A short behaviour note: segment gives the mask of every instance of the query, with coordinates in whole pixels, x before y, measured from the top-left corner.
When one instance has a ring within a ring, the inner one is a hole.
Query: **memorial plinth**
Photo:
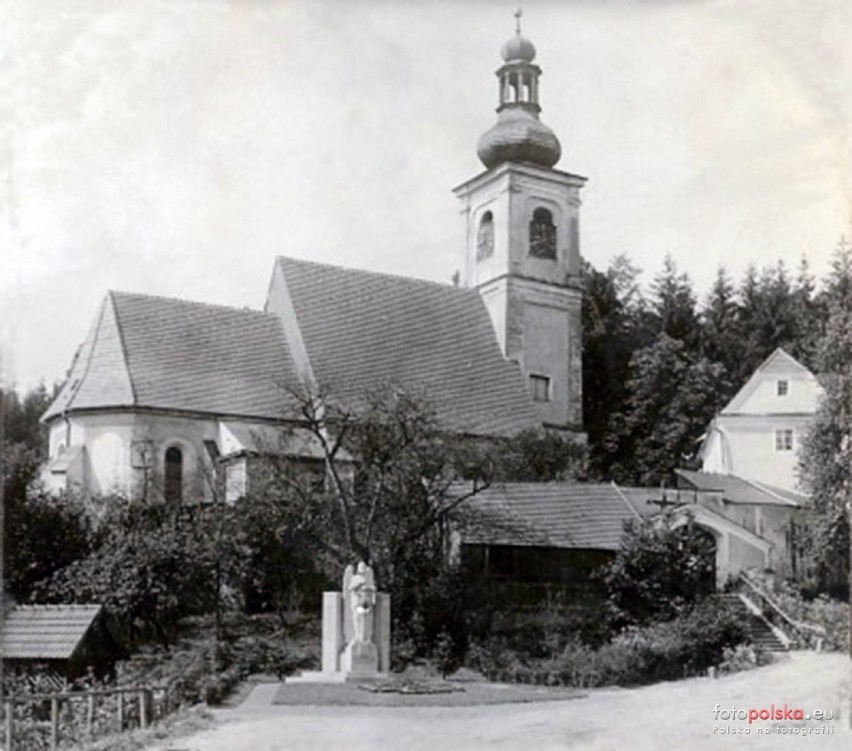
[[[324,592],[322,604],[322,672],[311,672],[287,679],[287,682],[342,682],[378,679],[386,676],[390,668],[390,595],[376,591],[372,570],[362,562],[355,570],[350,564],[344,573],[342,592]]]

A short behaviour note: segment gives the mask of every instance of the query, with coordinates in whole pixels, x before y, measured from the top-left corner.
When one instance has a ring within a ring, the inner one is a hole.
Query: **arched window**
[[[477,236],[477,260],[487,258],[493,255],[494,243],[494,225],[492,211],[486,211],[482,217],[480,223]]]
[[[182,451],[176,446],[169,447],[165,454],[164,485],[164,497],[167,503],[178,505],[182,502],[183,478],[183,458]]]
[[[529,255],[538,258],[555,259],[557,246],[556,227],[553,222],[552,213],[546,208],[535,208],[529,226]]]

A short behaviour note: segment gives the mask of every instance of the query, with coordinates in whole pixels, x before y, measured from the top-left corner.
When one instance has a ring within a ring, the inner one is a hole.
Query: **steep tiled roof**
[[[719,491],[726,500],[735,503],[769,505],[794,506],[803,505],[807,499],[800,494],[736,476],[716,473],[686,470],[676,470],[678,477],[682,479],[687,487],[708,491]]]
[[[44,417],[49,419],[65,410],[132,406],[255,417],[281,417],[287,402],[281,383],[295,384],[295,371],[278,318],[266,313],[143,295],[112,292],[107,296],[90,333],[77,356],[66,384]]]
[[[2,632],[1,653],[4,659],[70,659],[99,614],[102,608],[98,605],[38,605],[34,606],[17,606],[6,614]]]
[[[438,411],[438,416],[449,429],[475,434],[509,434],[538,424],[518,367],[504,359],[479,292],[429,282],[341,268],[285,258],[278,259],[314,378],[348,403],[356,403],[365,392],[385,381],[421,388]]]
[[[626,521],[637,519],[639,515],[615,485],[575,485],[555,482],[551,483],[509,483],[494,485],[473,496],[467,501],[472,520],[463,533],[463,541],[468,543],[608,550],[618,550]],[[466,486],[459,486],[455,492],[464,492]]]

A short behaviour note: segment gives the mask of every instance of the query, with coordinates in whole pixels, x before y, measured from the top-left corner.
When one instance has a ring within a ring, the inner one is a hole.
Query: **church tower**
[[[554,132],[540,121],[539,84],[541,69],[533,63],[536,48],[521,34],[519,10],[515,35],[500,50],[504,63],[496,72],[499,84],[498,122],[479,139],[477,154],[487,170],[453,190],[462,203],[465,244],[462,277],[465,286],[479,289],[488,310],[505,357],[520,364],[539,418],[545,427],[582,437],[582,294],[579,246],[579,194],[586,178],[554,169],[562,150]]]

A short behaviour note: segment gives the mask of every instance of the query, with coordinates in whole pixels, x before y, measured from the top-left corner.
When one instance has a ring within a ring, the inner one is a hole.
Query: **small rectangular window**
[[[792,451],[793,447],[793,429],[779,429],[775,431],[775,447],[776,451]]]
[[[536,402],[546,402],[550,401],[550,378],[542,375],[530,375],[529,377],[532,400]]]
[[[789,384],[787,380],[777,380],[777,396],[786,396],[789,391]]]

